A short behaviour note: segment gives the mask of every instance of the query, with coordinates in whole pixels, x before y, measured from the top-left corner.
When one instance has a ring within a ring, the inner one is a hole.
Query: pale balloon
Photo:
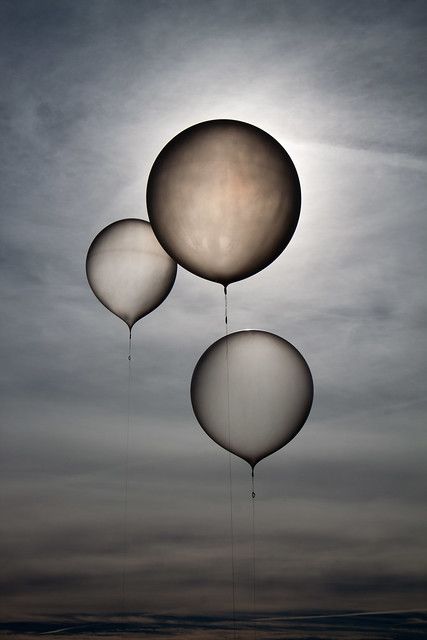
[[[171,290],[176,277],[177,265],[163,249],[157,240],[149,223],[140,219],[125,219],[110,224],[95,237],[88,251],[86,263],[86,272],[89,283],[95,295],[105,307],[124,321],[131,328],[140,319],[152,311],[163,302]]]
[[[229,334],[211,345],[200,358],[194,370],[191,385],[191,398],[195,416],[203,429],[220,446],[245,460],[254,468],[259,461],[286,445],[301,429],[309,415],[313,398],[313,382],[310,370],[304,358],[294,346],[276,334],[255,330],[248,330]]]

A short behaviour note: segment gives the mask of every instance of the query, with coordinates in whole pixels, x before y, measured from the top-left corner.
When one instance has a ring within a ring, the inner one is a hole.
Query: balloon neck
[[[224,284],[226,285],[223,285],[224,293],[224,295],[227,295],[227,289],[228,285]]]
[[[132,357],[132,351],[131,347],[132,345],[131,341],[132,337],[132,326],[129,326],[129,334],[128,353],[128,358],[129,362],[131,361]]]
[[[254,500],[256,496],[255,490],[254,473],[254,466],[252,466],[251,479],[252,477],[252,490],[251,492],[252,500]]]

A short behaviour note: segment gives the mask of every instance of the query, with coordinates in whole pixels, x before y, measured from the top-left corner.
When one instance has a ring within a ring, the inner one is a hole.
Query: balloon
[[[309,415],[313,398],[313,380],[307,363],[295,347],[277,335],[257,330],[235,332],[223,337],[209,347],[201,357],[194,370],[191,385],[191,399],[194,413],[202,428],[217,444],[248,462],[254,468],[259,461],[286,445],[301,429]]]
[[[159,244],[148,222],[140,219],[125,219],[110,224],[95,237],[88,251],[86,263],[86,272],[89,283],[95,295],[105,307],[124,321],[131,328],[140,319],[152,311],[163,302],[171,290],[176,277],[177,265],[165,252]]]
[[[293,234],[298,222],[301,200],[299,179],[292,160],[280,144],[268,134],[255,126],[234,120],[213,120],[194,125],[180,133],[165,146],[153,164],[147,184],[147,205],[149,218],[154,232],[160,243],[173,259],[192,273],[226,286],[256,273],[271,263],[285,249]]]

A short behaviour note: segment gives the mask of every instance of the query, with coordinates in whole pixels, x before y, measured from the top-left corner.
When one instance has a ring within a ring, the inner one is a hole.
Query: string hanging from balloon
[[[122,610],[126,611],[127,572],[129,544],[128,535],[128,500],[129,478],[129,458],[130,442],[131,420],[132,362],[132,335],[129,329],[128,354],[128,368],[127,391],[127,420],[125,442],[124,480],[124,494],[123,517],[123,556],[122,579],[121,591],[122,599]]]
[[[233,638],[236,640],[237,634],[236,609],[236,584],[234,531],[233,510],[233,491],[232,468],[232,458],[230,450],[228,456],[228,477],[230,525],[231,564],[232,594]],[[224,315],[225,329],[226,351],[226,375],[227,397],[227,410],[226,431],[229,444],[231,440],[230,407],[229,380],[228,342],[228,299],[227,286],[224,286]]]
[[[251,479],[252,486],[251,489],[251,504],[252,508],[251,512],[252,518],[252,616],[253,636],[254,640],[256,640],[256,614],[257,610],[256,601],[256,541],[255,528],[256,530],[255,521],[255,500],[256,496],[255,489],[255,484],[254,471],[252,468]]]

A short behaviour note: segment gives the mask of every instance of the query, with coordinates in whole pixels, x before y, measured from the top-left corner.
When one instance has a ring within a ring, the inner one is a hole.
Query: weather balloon
[[[196,365],[191,382],[191,397],[194,413],[204,431],[219,445],[248,462],[253,469],[258,462],[284,446],[299,432],[309,415],[313,398],[313,382],[310,370],[304,358],[294,346],[275,334],[256,330],[249,330],[232,333],[218,340],[207,349]]]
[[[233,120],[213,120],[197,124],[181,132],[166,145],[155,160],[149,176],[147,188],[147,205],[149,218],[156,236],[163,247],[174,260],[192,273],[225,286],[254,274],[266,267],[284,250],[294,233],[299,217],[301,198],[299,179],[293,163],[286,151],[273,137],[253,125]]]
[[[86,267],[87,278],[95,295],[105,307],[124,321],[131,328],[140,319],[152,311],[163,302],[171,290],[175,280],[177,268],[176,264],[159,244],[148,222],[140,219],[124,219],[111,224],[101,231],[94,239],[87,254]]]

